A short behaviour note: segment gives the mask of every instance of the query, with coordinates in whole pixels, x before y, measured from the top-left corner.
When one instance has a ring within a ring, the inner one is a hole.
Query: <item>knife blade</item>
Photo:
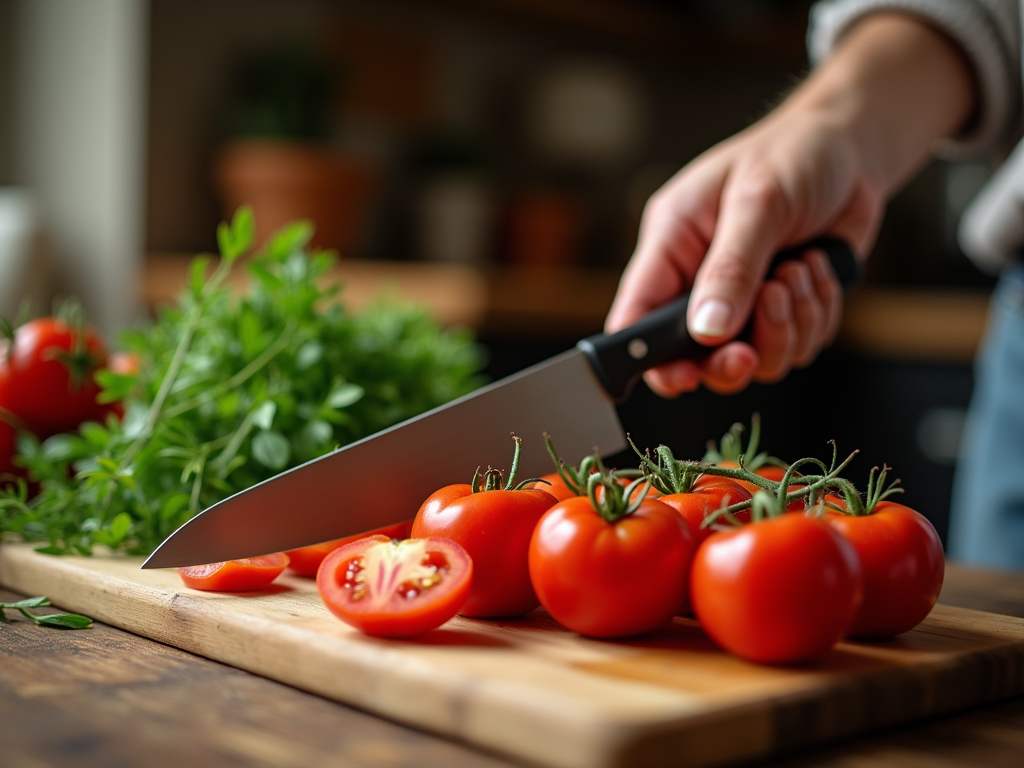
[[[561,454],[574,459],[596,451],[605,457],[625,449],[626,442],[614,403],[625,399],[643,371],[674,359],[705,357],[713,348],[696,343],[686,331],[687,294],[645,316],[637,324],[613,334],[599,334],[580,341],[573,349],[432,410],[280,474],[214,504],[172,533],[143,564],[143,568],[178,567],[224,561],[288,550],[359,533],[412,518],[425,498],[442,485],[469,481],[474,467],[508,467],[513,451],[512,432],[523,440],[518,478],[525,479],[553,471],[542,437],[550,433]],[[768,268],[801,255],[809,247],[825,251],[842,286],[849,288],[857,279],[860,265],[846,242],[824,237],[777,253]]]

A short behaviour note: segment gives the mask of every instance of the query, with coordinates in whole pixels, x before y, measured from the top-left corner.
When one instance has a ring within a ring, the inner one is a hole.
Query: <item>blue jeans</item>
[[[976,362],[974,392],[954,485],[948,544],[950,556],[958,561],[984,567],[1024,570],[1024,264],[1018,264],[1005,271],[994,294],[985,339]]]

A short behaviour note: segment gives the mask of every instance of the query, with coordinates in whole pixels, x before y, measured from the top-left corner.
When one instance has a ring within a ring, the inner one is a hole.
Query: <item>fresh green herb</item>
[[[28,609],[50,606],[50,599],[44,596],[38,596],[24,599],[13,603],[0,603],[0,623],[9,623],[3,611],[10,610],[16,610],[28,619],[42,626],[64,629],[84,629],[92,626],[92,620],[88,617],[76,614],[59,614],[37,615],[30,613]]]
[[[194,260],[186,289],[174,306],[162,308],[149,326],[123,333],[120,346],[140,360],[139,374],[98,373],[105,402],[122,401],[124,418],[84,424],[78,433],[57,435],[41,443],[24,434],[19,441],[20,459],[39,488],[31,499],[25,482],[0,493],[0,530],[23,540],[48,542],[39,552],[90,554],[96,544],[133,554],[148,554],[169,534],[205,507],[280,472],[469,392],[480,384],[481,353],[466,331],[439,329],[424,311],[387,300],[359,315],[348,313],[338,299],[338,288],[324,279],[334,260],[329,253],[307,249],[312,227],[303,221],[285,227],[245,264],[250,286],[242,297],[225,284],[235,262],[251,250],[254,229],[251,211],[242,208],[231,223],[218,228],[219,263],[202,256]]]

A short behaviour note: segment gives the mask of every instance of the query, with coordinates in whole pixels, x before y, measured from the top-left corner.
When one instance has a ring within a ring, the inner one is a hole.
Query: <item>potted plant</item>
[[[215,160],[215,182],[227,216],[243,204],[251,205],[256,215],[257,240],[262,243],[269,234],[287,222],[297,219],[310,219],[315,225],[314,246],[334,248],[346,256],[356,247],[371,191],[372,175],[368,166],[332,147],[329,141],[332,127],[331,114],[337,74],[331,64],[303,45],[289,43],[248,55],[241,63],[236,98],[229,112],[227,141],[220,149]]]

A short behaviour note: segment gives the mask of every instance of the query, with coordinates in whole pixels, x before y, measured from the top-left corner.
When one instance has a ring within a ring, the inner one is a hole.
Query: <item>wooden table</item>
[[[18,620],[0,627],[0,764],[6,768],[41,768],[45,766],[225,766],[306,766],[490,768],[514,763],[364,713],[104,625],[85,631],[48,630]],[[773,766],[1002,766],[1019,768],[1024,754],[1024,701],[1023,697],[945,718],[773,760]],[[941,600],[949,604],[1024,617],[1024,575],[992,573],[949,566]],[[0,589],[0,601],[7,602],[18,596]]]

